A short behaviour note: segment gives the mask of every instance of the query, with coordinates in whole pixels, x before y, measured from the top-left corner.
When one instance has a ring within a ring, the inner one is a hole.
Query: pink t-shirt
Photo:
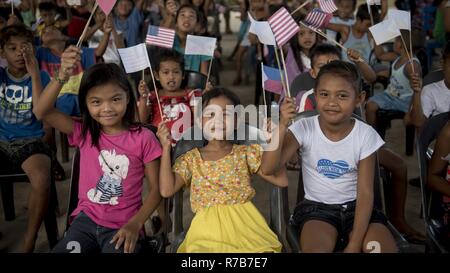
[[[82,123],[74,121],[73,133],[67,137],[71,146],[77,146],[80,150],[80,167],[78,200],[78,206],[70,216],[74,217],[82,211],[99,225],[110,228],[119,229],[135,215],[142,205],[142,193],[144,174],[144,165],[159,157],[161,153],[161,146],[153,133],[147,129],[125,131],[116,135],[108,135],[102,132],[99,139],[100,152],[96,147],[91,145],[91,136],[88,131],[86,138],[82,138]]]

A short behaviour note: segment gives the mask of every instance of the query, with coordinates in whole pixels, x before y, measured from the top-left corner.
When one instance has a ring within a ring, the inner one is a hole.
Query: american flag
[[[287,41],[299,31],[299,27],[295,21],[286,9],[286,8],[282,7],[267,20],[275,36],[275,38],[279,47],[283,46]]]
[[[172,48],[173,46],[175,35],[175,30],[161,27],[154,26],[150,25],[148,29],[148,32],[146,38],[146,43],[149,45],[160,46],[158,47]]]
[[[333,13],[338,9],[333,0],[319,0],[318,2],[321,10],[327,13]]]
[[[330,13],[326,13],[317,8],[315,9],[314,9],[309,13],[308,14],[304,20],[303,23],[316,30],[321,28],[327,25],[331,19],[332,18],[332,14]]]

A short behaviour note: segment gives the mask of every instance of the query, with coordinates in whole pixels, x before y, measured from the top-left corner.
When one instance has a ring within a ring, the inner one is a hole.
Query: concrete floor
[[[9,222],[4,221],[3,210],[0,206],[0,232],[2,236],[0,239],[0,252],[17,252],[19,248],[22,234],[24,233],[27,222],[27,212],[26,203],[29,190],[29,185],[26,183],[19,183],[15,185],[15,196],[16,214],[17,218],[13,221]],[[233,87],[231,84],[234,78],[235,74],[233,63],[225,60],[230,54],[235,44],[236,36],[234,35],[224,35],[222,44],[224,52],[223,57],[224,70],[221,73],[221,81],[222,85],[228,87],[239,95],[243,104],[245,105],[253,102],[254,94],[254,79],[251,79],[250,84]],[[413,178],[418,177],[419,173],[418,165],[416,155],[408,157],[404,155],[404,127],[401,121],[397,120],[392,123],[392,128],[386,132],[386,140],[388,147],[401,155],[408,165],[408,177]],[[420,189],[412,186],[408,185],[408,194],[406,208],[405,207],[407,220],[416,230],[424,231],[424,224],[423,220],[419,218],[420,206]],[[254,199],[255,204],[267,219],[269,214],[269,190],[270,186],[256,177],[254,180],[254,185],[257,193]],[[60,233],[65,227],[66,212],[68,200],[69,179],[56,183],[59,201],[60,213],[58,220]],[[295,206],[295,200],[298,174],[289,170],[289,198],[291,211]],[[48,252],[49,248],[44,227],[42,225],[36,244],[36,252]],[[192,217],[188,200],[188,193],[185,193],[184,206],[185,217],[184,218],[184,227],[188,226]],[[238,13],[232,13],[232,29],[235,34],[239,30]],[[410,252],[423,252],[425,247],[418,245],[411,245]],[[62,164],[66,171],[67,177],[70,177],[70,161]],[[248,74],[253,75],[253,70]],[[71,148],[71,155],[73,151]]]

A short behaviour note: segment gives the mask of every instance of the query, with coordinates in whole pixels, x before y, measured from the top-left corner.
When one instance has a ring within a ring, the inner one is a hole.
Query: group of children
[[[162,198],[169,198],[183,187],[189,187],[191,207],[195,216],[178,252],[281,252],[280,240],[251,201],[256,192],[251,184],[252,174],[258,174],[266,181],[280,187],[288,186],[286,166],[293,158],[299,160],[304,181],[305,199],[297,205],[290,221],[299,228],[301,252],[333,252],[338,241],[345,242],[343,252],[370,252],[369,242],[378,241],[382,252],[397,252],[397,245],[387,226],[387,217],[374,206],[374,175],[376,162],[393,172],[398,203],[388,216],[401,231],[417,241],[424,238],[405,222],[404,205],[406,193],[406,170],[393,167],[398,156],[383,147],[384,143],[373,127],[377,109],[390,109],[410,112],[413,122],[418,124],[431,115],[448,111],[442,89],[449,89],[449,44],[444,51],[444,80],[422,90],[420,67],[417,59],[409,59],[399,37],[394,42],[394,54],[387,54],[393,61],[389,85],[386,91],[369,99],[361,88],[363,80],[370,83],[376,80],[376,71],[365,62],[367,54],[352,44],[370,42],[368,31],[371,18],[366,18],[367,8],[359,8],[355,22],[352,26],[329,25],[349,49],[342,53],[333,45],[320,41],[315,32],[303,27],[285,49],[293,86],[299,86],[292,95],[279,100],[280,110],[278,123],[271,123],[268,141],[273,149],[265,150],[261,144],[237,145],[230,141],[238,114],[230,109],[241,104],[238,95],[225,88],[208,86],[205,90],[188,90],[183,81],[187,69],[207,74],[208,60],[200,56],[183,56],[187,34],[198,33],[201,14],[209,12],[212,0],[182,5],[176,1],[164,1],[162,24],[177,29],[174,50],[158,50],[154,61],[155,79],[160,86],[157,93],[142,80],[134,89],[132,82],[120,66],[116,48],[135,45],[141,41],[139,29],[147,1],[118,0],[113,17],[98,12],[87,36],[96,36],[96,47],[78,47],[73,45],[54,19],[43,20],[38,39],[42,46],[35,49],[34,34],[23,25],[15,23],[0,29],[2,57],[7,61],[7,68],[0,68],[0,156],[3,163],[1,172],[21,169],[29,176],[32,188],[28,204],[29,220],[22,251],[33,251],[38,230],[48,205],[52,159],[54,155],[45,139],[52,127],[67,135],[70,144],[80,150],[80,176],[77,207],[71,216],[70,228],[51,252],[71,252],[70,241],[79,241],[81,252],[139,252],[142,247],[144,223],[157,209],[161,222],[167,218],[161,205]],[[437,142],[430,169],[430,186],[450,197],[441,173],[448,165],[448,124]],[[207,145],[189,151],[176,159],[171,158],[171,150],[186,130],[195,123],[201,128]],[[339,0],[339,15],[344,23],[351,19],[348,7],[355,9],[354,1]],[[297,112],[316,109],[318,115],[293,122]],[[366,107],[367,124],[354,117],[354,110],[362,116]],[[295,78],[301,73],[307,73],[308,79],[297,84]],[[143,181],[148,183],[148,195],[142,201]],[[189,126],[173,126],[179,121],[187,117]],[[156,135],[147,128],[146,123],[157,129]],[[256,10],[259,2],[251,3]],[[256,37],[247,37],[254,43]]]

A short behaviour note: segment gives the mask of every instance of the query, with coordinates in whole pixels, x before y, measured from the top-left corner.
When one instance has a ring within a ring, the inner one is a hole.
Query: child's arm
[[[375,55],[380,61],[392,62],[393,61],[397,58],[398,58],[398,54],[394,52],[387,52],[383,49],[382,45],[376,45],[374,49]]]
[[[280,110],[280,117],[279,126],[273,130],[271,139],[269,145],[263,153],[260,169],[261,174],[266,176],[275,174],[279,172],[281,166],[285,166],[282,161],[286,162],[295,151],[299,148],[299,144],[291,133],[286,134],[289,122],[296,116],[296,106],[293,98],[285,98],[282,103]],[[272,129],[268,127],[268,131],[272,131]]]
[[[145,174],[148,185],[149,192],[143,203],[143,204],[136,214],[117,232],[110,242],[111,244],[116,242],[116,249],[119,249],[122,244],[124,244],[124,253],[133,253],[135,248],[136,243],[139,237],[139,233],[146,221],[157,207],[161,200],[161,196],[159,192],[158,180],[159,174],[159,160],[154,160],[145,165]]]
[[[161,122],[158,127],[157,135],[161,144],[163,149],[161,159],[159,178],[160,192],[162,197],[167,198],[171,197],[173,195],[185,185],[184,180],[177,174],[172,171],[171,154],[171,141],[170,132],[166,125],[166,122]]]
[[[450,183],[445,179],[446,171],[447,167],[449,163],[449,159],[443,159],[449,156],[450,152],[450,123],[448,123],[441,132],[437,140],[434,152],[431,159],[428,171],[427,186],[431,189],[440,193],[447,196],[450,196]]]
[[[387,15],[389,3],[388,4],[388,0],[381,0],[381,9],[380,18],[380,22],[384,20],[385,16]]]
[[[125,48],[125,44],[124,40],[123,35],[118,33],[113,23],[111,23],[112,30],[111,34],[112,33],[114,40],[115,46],[116,44],[116,48]],[[112,21],[112,17],[109,18],[111,19],[107,19]]]
[[[341,34],[341,40],[339,41],[342,45],[343,44],[347,41],[349,33],[350,33],[350,27],[346,25],[340,24],[329,23],[325,28],[337,32]]]
[[[276,186],[281,187],[286,187],[288,186],[288,182],[287,171],[284,165],[282,165],[279,171],[273,175],[265,175],[260,171],[262,170],[258,170],[257,174],[263,178],[267,181]]]
[[[31,43],[30,45],[29,43],[26,47],[22,48],[22,54],[24,58],[25,64],[27,71],[30,75],[32,80],[32,98],[33,108],[35,108],[36,107],[39,96],[42,91],[42,85],[41,81],[40,72],[37,60],[33,51]]]
[[[113,26],[112,20],[107,20],[109,19],[105,20],[103,27],[104,34],[98,46],[95,50],[95,56],[100,57],[104,54],[108,46],[109,41]]]
[[[368,83],[372,83],[376,81],[376,74],[369,64],[365,62],[369,60],[365,60],[364,62],[360,61],[361,56],[359,52],[356,50],[350,48],[348,49],[347,50],[347,55],[349,59],[350,60],[354,62],[361,74],[364,80]]]
[[[151,112],[151,106],[146,104],[149,96],[149,92],[147,87],[145,81],[141,80],[139,84],[138,90],[140,95],[137,105],[139,117],[140,122],[144,124],[148,123],[149,121],[150,116]]]
[[[422,93],[422,79],[418,73],[413,73],[411,76],[410,80],[410,84],[413,91],[412,106],[410,111],[411,117],[413,123],[416,127],[420,128],[426,120],[427,119],[424,114],[423,112],[421,95]]]
[[[104,24],[105,21],[104,20],[102,21],[96,21],[94,25],[93,26],[88,28],[84,37],[83,36],[83,41],[88,41],[94,34],[97,30],[101,29]]]
[[[142,0],[136,0],[135,3],[135,7],[140,11],[142,11],[144,7],[144,5],[146,1]]]
[[[344,250],[344,252],[361,252],[363,241],[368,228],[369,222],[373,208],[374,193],[373,191],[375,158],[375,152],[373,154],[364,159],[359,161],[358,169],[357,195],[354,221],[353,228],[348,244]]]
[[[59,72],[55,74],[55,78],[49,83],[43,92],[33,90],[33,100],[37,99],[33,103],[33,112],[39,120],[43,120],[53,127],[66,134],[71,134],[73,130],[73,121],[71,117],[59,111],[54,107],[56,100],[63,85],[58,79],[62,81],[67,81],[72,74],[77,62],[81,61],[81,49],[74,46],[69,46],[63,53],[61,57],[61,64]]]

